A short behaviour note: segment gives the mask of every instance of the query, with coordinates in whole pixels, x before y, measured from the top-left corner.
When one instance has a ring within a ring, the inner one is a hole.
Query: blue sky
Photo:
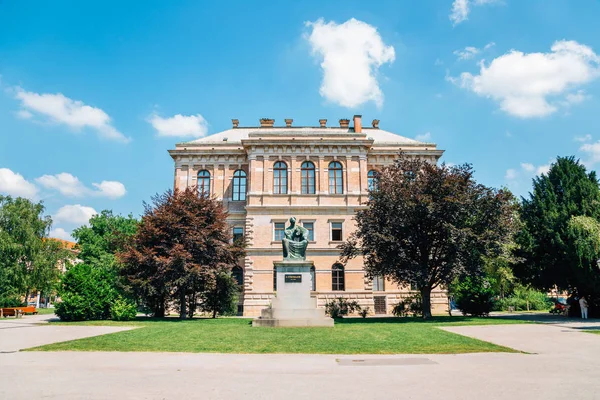
[[[600,162],[600,112],[600,34],[597,21],[600,14],[600,2],[593,0],[563,1],[532,0],[332,1],[274,2],[210,1],[32,1],[0,0],[0,192],[43,200],[55,221],[53,234],[65,237],[93,212],[107,209],[140,216],[143,201],[173,186],[173,163],[167,152],[176,143],[229,128],[234,117],[243,125],[258,125],[258,118],[294,118],[294,125],[317,125],[320,117],[331,122],[360,113],[367,120],[381,119],[380,127],[404,136],[429,139],[446,151],[444,160],[453,163],[472,162],[482,183],[493,186],[507,185],[518,194],[526,194],[536,173],[543,172],[557,155],[577,155],[592,169]]]

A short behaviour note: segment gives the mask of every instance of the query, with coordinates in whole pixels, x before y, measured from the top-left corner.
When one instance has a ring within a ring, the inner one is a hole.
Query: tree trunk
[[[186,320],[186,297],[184,288],[181,288],[180,291],[180,319],[184,320],[185,318]]]
[[[212,318],[215,319],[217,315],[217,312],[216,307],[213,311]]]
[[[165,304],[164,297],[160,297],[156,302],[154,309],[154,317],[159,318],[163,318],[165,315]]]
[[[423,287],[421,290],[423,317],[425,319],[430,319],[432,315],[431,314],[431,288],[427,287]]]

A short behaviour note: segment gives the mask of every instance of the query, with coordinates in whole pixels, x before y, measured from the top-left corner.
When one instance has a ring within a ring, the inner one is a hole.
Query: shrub
[[[356,301],[349,301],[343,298],[338,298],[331,301],[326,304],[326,313],[333,318],[342,318],[347,315],[361,310],[360,304]]]
[[[113,270],[109,268],[100,266],[93,266],[87,263],[79,263],[68,268],[62,279],[62,286],[59,292],[61,300],[56,306],[55,314],[62,320],[67,321],[95,320],[108,319],[111,315],[111,306],[118,296],[116,285],[117,276]]]
[[[461,280],[453,284],[451,290],[454,296],[456,304],[464,315],[480,316],[487,315],[493,309],[494,301],[494,292],[490,280],[485,278],[473,277],[466,277]]]
[[[400,317],[405,317],[410,314],[414,317],[418,317],[422,316],[422,306],[420,294],[418,294],[406,298],[395,305],[392,310],[393,315]]]
[[[117,321],[126,321],[135,319],[137,313],[137,309],[136,305],[132,302],[128,300],[119,297],[113,304],[110,309],[111,319]]]
[[[516,286],[513,294],[505,298],[497,300],[494,305],[494,310],[499,311],[507,311],[511,306],[514,311],[541,311],[550,309],[552,306],[552,301],[545,293],[529,288],[521,286]]]
[[[0,297],[0,307],[21,307],[27,305],[17,297],[15,296],[3,296],[5,297]]]
[[[204,291],[199,295],[201,302],[200,306],[202,311],[211,313],[213,319],[218,315],[237,315],[237,306],[239,287],[234,278],[228,272],[220,272],[215,275],[213,280],[207,284]]]
[[[368,315],[370,311],[370,307],[365,307],[367,308],[362,309],[359,311],[359,315],[363,318],[366,318]]]

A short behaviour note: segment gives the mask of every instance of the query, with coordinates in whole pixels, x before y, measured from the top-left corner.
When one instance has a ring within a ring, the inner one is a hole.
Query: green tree
[[[82,262],[68,267],[62,280],[59,292],[62,301],[56,305],[56,314],[63,320],[83,320],[106,319],[111,317],[111,306],[122,297],[126,297],[127,288],[121,281],[118,262],[115,253],[123,248],[135,233],[139,222],[130,215],[126,217],[112,214],[112,211],[105,210],[89,219],[89,224],[78,228],[73,231],[73,236],[77,241],[77,247],[80,251],[78,257]]]
[[[13,301],[22,297],[26,298],[33,290],[48,291],[54,287],[60,274],[58,264],[65,261],[70,255],[58,242],[48,239],[48,235],[52,222],[50,217],[43,214],[45,210],[42,202],[34,203],[27,199],[18,197],[0,196],[0,302]]]
[[[449,285],[458,275],[482,273],[483,257],[499,254],[512,233],[514,224],[514,205],[512,193],[504,190],[496,190],[477,183],[473,177],[473,169],[468,165],[451,167],[443,164],[439,166],[423,160],[400,158],[395,164],[381,171],[376,188],[370,192],[367,208],[358,212],[356,216],[357,229],[341,247],[343,261],[359,255],[363,255],[366,272],[371,276],[382,275],[401,285],[415,284],[422,296],[423,318],[431,317],[431,291],[436,287]]]
[[[585,167],[572,157],[558,157],[547,173],[533,179],[533,191],[522,201],[521,218],[523,226],[517,237],[518,247],[515,252],[519,261],[515,266],[515,273],[526,282],[542,290],[550,290],[556,285],[559,289],[576,291],[581,295],[586,295],[593,311],[598,308],[598,296],[600,292],[600,271],[598,267],[598,260],[600,256],[598,235],[600,231],[598,224],[600,217],[600,190],[595,172],[587,172]]]
[[[124,265],[122,272],[133,289],[153,310],[156,317],[164,316],[167,301],[177,303],[180,308],[180,318],[186,319],[190,297],[194,306],[196,296],[208,289],[215,274],[224,271],[230,271],[243,254],[243,248],[237,243],[232,243],[230,231],[226,219],[227,215],[221,202],[205,196],[199,196],[195,188],[188,188],[184,191],[168,192],[152,197],[152,204],[145,204],[145,211],[137,233],[120,257]]]
[[[200,294],[200,304],[202,311],[210,313],[214,319],[219,315],[234,315],[237,311],[237,296],[239,292],[239,286],[231,274],[225,271],[218,271],[209,278]]]

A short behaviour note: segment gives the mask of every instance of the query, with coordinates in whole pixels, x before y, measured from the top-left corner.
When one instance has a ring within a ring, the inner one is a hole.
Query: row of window
[[[343,222],[330,222],[330,241],[343,241]],[[275,222],[273,225],[273,241],[281,241],[285,236],[285,222]],[[314,222],[301,221],[301,225],[308,231],[308,241],[315,241],[315,231]]]
[[[274,164],[273,171],[273,194],[288,194],[288,168],[286,162],[279,161]],[[301,164],[301,194],[315,194],[316,183],[315,164],[309,161],[306,161]],[[329,194],[343,194],[343,169],[340,162],[334,161],[328,165],[329,187]],[[242,170],[236,170],[233,175],[232,190],[232,201],[246,201],[247,181],[246,172]],[[199,193],[205,195],[210,195],[210,172],[207,170],[202,170],[198,172],[197,182]],[[375,188],[377,176],[377,171],[371,169],[368,173],[368,187],[370,191]]]
[[[332,282],[332,291],[345,291],[345,276],[344,265],[337,263],[332,266],[331,274]],[[243,275],[243,268],[237,266],[232,269],[232,275],[238,285],[242,286],[244,278]],[[384,280],[382,276],[378,276],[373,279],[373,291],[384,291]],[[310,270],[312,285],[312,290],[316,292],[316,285],[315,268],[313,265]],[[277,279],[276,268],[275,266],[273,276],[273,290],[277,291]]]

